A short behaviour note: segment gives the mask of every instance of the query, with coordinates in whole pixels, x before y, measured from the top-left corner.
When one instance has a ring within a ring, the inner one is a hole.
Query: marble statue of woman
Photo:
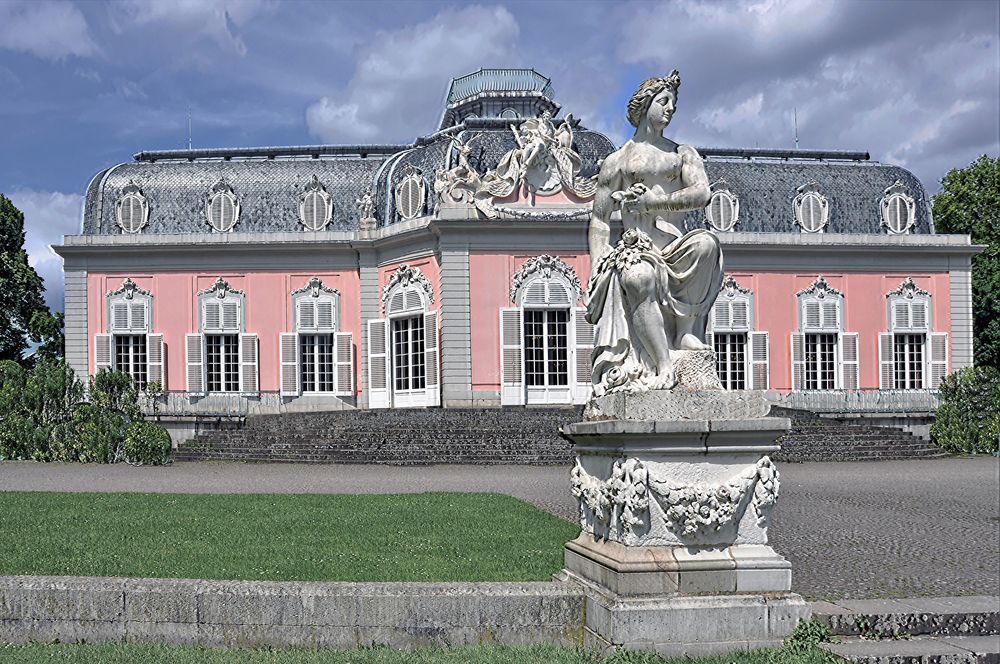
[[[709,182],[701,157],[693,147],[676,143],[662,136],[675,111],[680,78],[676,70],[667,77],[654,77],[643,82],[629,101],[627,115],[635,129],[634,137],[603,161],[598,180],[588,238],[593,268],[587,294],[587,320],[596,325],[592,377],[596,396],[619,391],[633,392],[674,388],[677,384],[675,361],[687,352],[701,353],[704,370],[715,374],[711,351],[704,341],[707,320],[723,279],[721,250],[717,238],[707,230],[680,231],[686,211],[706,207],[710,196]],[[620,213],[624,233],[616,246],[610,245],[610,225],[615,212]]]

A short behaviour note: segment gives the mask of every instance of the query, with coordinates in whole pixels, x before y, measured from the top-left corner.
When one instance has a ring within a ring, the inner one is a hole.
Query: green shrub
[[[63,457],[53,455],[53,446],[62,447],[55,439],[65,423],[71,419],[73,407],[80,399],[84,390],[70,368],[62,360],[45,358],[38,361],[28,370],[11,361],[0,362],[0,459],[13,459],[45,461]]]
[[[957,453],[989,453],[996,454],[1000,445],[1000,371],[989,367],[973,367],[957,371],[944,378],[940,387],[942,404],[937,411],[935,421],[931,428],[932,439],[946,451]]]
[[[160,465],[166,463],[169,459],[171,448],[171,440],[169,434],[163,426],[152,422],[139,421],[131,423],[126,432],[124,444],[125,459],[130,463],[149,465]]]
[[[82,462],[113,463],[124,458],[123,450],[125,433],[127,428],[127,419],[120,413],[111,411],[91,403],[84,403],[74,409],[73,416],[61,431],[67,461],[72,460]]]

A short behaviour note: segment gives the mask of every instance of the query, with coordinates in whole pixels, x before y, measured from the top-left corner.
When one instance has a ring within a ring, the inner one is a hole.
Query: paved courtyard
[[[1000,460],[993,458],[954,458],[912,461],[782,464],[782,493],[771,527],[772,544],[793,562],[793,588],[809,598],[946,596],[963,594],[1000,595]],[[182,463],[156,468],[99,465],[0,463],[0,490],[185,492],[190,493],[389,493],[435,491],[479,491],[508,493],[568,519],[575,519],[575,504],[568,491],[568,467],[468,466],[395,467],[389,466],[255,465],[228,463]]]

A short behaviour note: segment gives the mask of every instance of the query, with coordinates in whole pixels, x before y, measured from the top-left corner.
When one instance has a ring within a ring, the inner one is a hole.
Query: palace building
[[[65,259],[67,360],[81,377],[109,367],[129,372],[141,385],[159,380],[167,394],[165,412],[177,415],[271,413],[352,408],[483,407],[584,403],[589,397],[592,329],[583,314],[590,268],[586,231],[600,163],[617,146],[560,109],[550,80],[530,69],[484,69],[451,81],[438,128],[408,144],[273,147],[140,152],[131,160],[98,173],[88,187],[81,231],[55,249]],[[935,234],[928,193],[912,173],[857,152],[699,148],[714,192],[707,208],[686,215],[686,230],[710,228],[722,242],[726,276],[709,325],[720,377],[726,389],[774,390],[776,399],[816,409],[926,411],[944,374],[972,364],[971,259],[979,250],[967,236]]]

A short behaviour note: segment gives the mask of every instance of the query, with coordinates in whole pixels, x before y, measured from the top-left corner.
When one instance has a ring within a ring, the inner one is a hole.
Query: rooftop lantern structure
[[[538,117],[547,109],[554,117],[561,107],[553,99],[554,93],[550,79],[531,69],[493,68],[483,68],[475,72],[453,79],[448,89],[440,129],[444,129],[460,123],[467,118],[500,118],[514,122],[522,118]]]

